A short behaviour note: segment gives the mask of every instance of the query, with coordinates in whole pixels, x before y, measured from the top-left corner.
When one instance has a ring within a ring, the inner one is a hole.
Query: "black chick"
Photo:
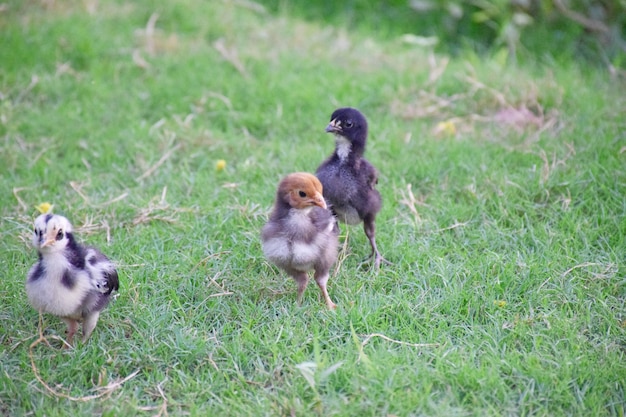
[[[336,219],[327,207],[319,180],[314,175],[307,173],[293,173],[288,175],[280,182],[276,196],[274,208],[269,220],[263,228],[261,234],[263,251],[267,259],[285,271],[294,278],[298,286],[298,303],[301,303],[303,293],[308,283],[308,270],[315,270],[314,278],[320,289],[329,309],[334,309],[336,306],[328,295],[327,286],[330,269],[337,257],[339,231]]]
[[[377,213],[381,210],[382,200],[380,194],[376,188],[378,180],[378,171],[363,156],[365,150],[368,130],[367,120],[362,113],[355,109],[347,107],[337,109],[333,113],[325,131],[334,134],[336,145],[334,153],[318,167],[316,174],[323,186],[323,194],[339,220],[349,225],[364,224],[364,231],[369,240],[372,250],[370,257],[374,257],[374,265],[377,270],[382,262],[387,262],[381,255],[377,247],[375,237],[375,221]]]

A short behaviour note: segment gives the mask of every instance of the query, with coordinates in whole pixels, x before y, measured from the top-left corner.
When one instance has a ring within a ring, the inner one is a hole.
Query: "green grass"
[[[49,2],[9,1],[0,15],[0,192],[2,286],[0,290],[0,415],[339,415],[343,416],[474,415],[624,415],[626,392],[626,155],[624,82],[581,63],[555,66],[505,66],[497,59],[466,54],[453,59],[361,31],[349,33],[339,26],[258,11],[245,2],[170,1],[96,2]],[[307,290],[302,307],[297,305],[295,283],[263,259],[258,239],[280,178],[291,171],[313,171],[332,150],[333,140],[323,130],[335,106],[360,107],[369,118],[371,135],[366,156],[378,167],[384,204],[378,220],[378,242],[384,256],[394,263],[377,274],[359,265],[369,248],[361,227],[341,228],[348,242],[329,288],[338,311],[327,312],[314,285]],[[29,346],[38,336],[38,314],[27,304],[23,280],[37,256],[29,241],[36,204],[48,200],[74,223],[80,240],[98,246],[119,264],[122,290],[103,315],[90,341],[65,351],[51,336],[64,334],[64,323],[45,315],[44,332],[52,346],[36,345],[30,363]],[[151,39],[146,41],[145,28],[152,13],[159,13]],[[437,133],[439,122],[453,122],[456,134]],[[139,374],[108,391],[98,389],[135,373]],[[522,114],[523,125],[516,128],[504,122]],[[215,161],[226,159],[227,169],[216,173]],[[83,401],[66,399],[100,394],[99,398]],[[53,390],[51,394],[36,377],[35,370]]]

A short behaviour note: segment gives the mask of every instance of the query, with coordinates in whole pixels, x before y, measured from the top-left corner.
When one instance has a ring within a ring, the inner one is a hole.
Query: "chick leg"
[[[62,320],[66,323],[68,327],[67,332],[67,343],[71,346],[73,342],[73,338],[77,330],[78,326],[78,321],[74,319],[68,318],[63,318]]]
[[[332,310],[336,308],[336,304],[330,299],[327,289],[327,282],[329,278],[329,274],[328,271],[315,271],[314,277],[316,282],[320,289],[327,305],[328,309]]]
[[[293,275],[292,275],[296,282],[298,286],[297,299],[298,305],[301,305],[302,303],[303,294],[307,286],[308,282],[308,276],[306,272],[299,271],[295,271]]]
[[[368,259],[374,257],[374,263],[375,269],[379,269],[381,261],[387,264],[392,264],[384,258],[382,256],[378,250],[376,243],[375,236],[375,228],[376,230],[375,221],[375,216],[371,215],[367,215],[364,219],[364,231],[369,240],[372,250],[372,251]]]
[[[98,321],[100,312],[97,311],[84,318],[83,327],[83,342],[87,341],[94,329]]]

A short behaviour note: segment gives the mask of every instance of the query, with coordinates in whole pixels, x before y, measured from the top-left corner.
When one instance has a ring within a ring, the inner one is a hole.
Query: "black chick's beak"
[[[342,131],[340,123],[335,119],[333,119],[327,126],[325,130],[326,132],[331,133],[338,133]]]

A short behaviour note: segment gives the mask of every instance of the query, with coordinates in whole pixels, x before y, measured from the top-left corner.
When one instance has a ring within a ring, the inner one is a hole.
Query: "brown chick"
[[[328,209],[324,199],[322,186],[319,180],[312,174],[299,172],[287,175],[279,184],[273,210],[268,221],[261,231],[262,248],[266,258],[294,278],[298,286],[298,303],[302,303],[302,295],[308,283],[308,271],[314,270],[314,279],[319,287],[329,309],[334,309],[336,306],[328,295],[327,284],[330,269],[337,258],[339,229],[334,214]]]

